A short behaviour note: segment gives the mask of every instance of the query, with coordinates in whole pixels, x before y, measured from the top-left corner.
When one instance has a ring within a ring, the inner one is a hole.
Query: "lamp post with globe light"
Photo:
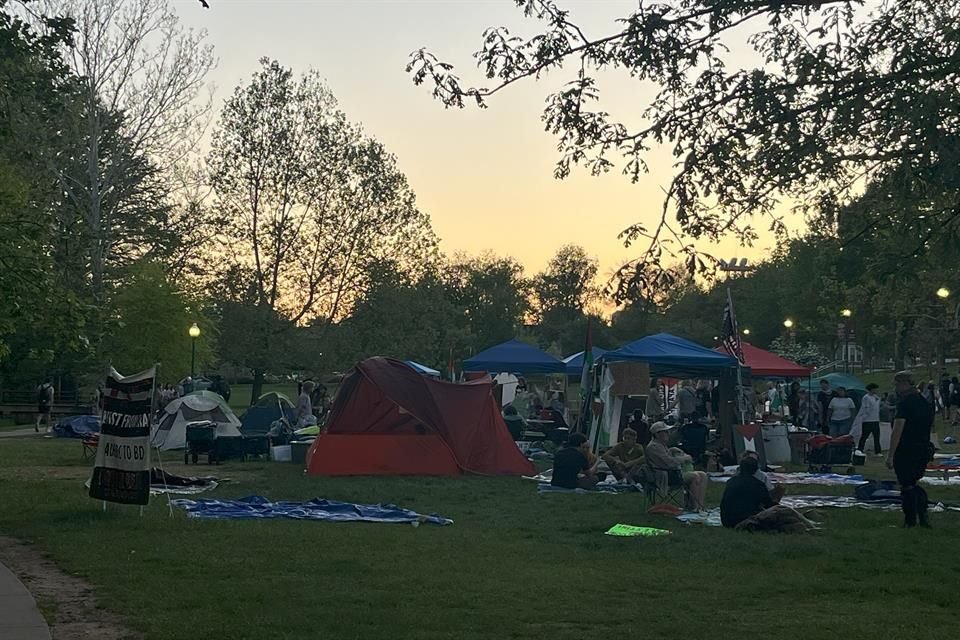
[[[191,339],[191,379],[195,378],[195,364],[196,342],[201,333],[201,331],[197,323],[193,323],[191,327],[189,328],[188,333]]]
[[[850,308],[845,308],[840,311],[840,315],[845,319],[842,323],[843,341],[843,354],[844,372],[849,374],[849,319],[853,316],[853,312]]]

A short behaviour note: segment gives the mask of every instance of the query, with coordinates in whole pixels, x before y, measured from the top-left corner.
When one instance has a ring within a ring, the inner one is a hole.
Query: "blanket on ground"
[[[838,496],[822,496],[808,495],[806,496],[788,496],[783,498],[779,504],[799,510],[818,508],[859,508],[872,510],[895,511],[900,511],[900,501],[879,500],[867,501],[860,500],[854,497]],[[679,521],[689,524],[702,524],[708,526],[722,526],[719,508],[714,508],[706,512],[698,513],[685,513],[676,517]],[[946,505],[939,503],[935,504],[931,503],[930,512],[941,513],[947,511],[960,511],[960,506]]]
[[[391,504],[358,504],[317,498],[304,502],[277,501],[273,502],[261,496],[249,496],[238,500],[178,499],[171,501],[173,506],[186,510],[189,518],[218,519],[288,519],[345,522],[409,523],[416,525],[423,523],[439,525],[451,525],[453,521],[435,514],[424,515]]]
[[[577,489],[568,489],[560,487],[556,487],[546,482],[540,482],[537,487],[538,493],[557,493],[580,494],[620,494],[636,492],[640,490],[638,486],[629,484],[611,483],[600,483],[596,485],[594,489],[588,490],[579,488]]]
[[[775,484],[806,484],[827,486],[860,485],[868,483],[862,475],[846,475],[827,473],[807,473],[801,472],[785,473],[767,472],[767,477]],[[730,479],[731,475],[721,474],[712,474],[710,477],[711,481],[725,483]]]

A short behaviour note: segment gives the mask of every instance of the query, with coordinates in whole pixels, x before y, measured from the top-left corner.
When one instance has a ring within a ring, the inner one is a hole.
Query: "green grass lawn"
[[[169,519],[164,498],[155,499],[141,519],[134,508],[110,505],[106,513],[84,494],[85,467],[76,441],[22,439],[0,443],[0,532],[38,546],[65,570],[95,584],[105,615],[117,615],[149,640],[241,639],[518,638],[700,638],[909,639],[946,637],[955,622],[960,563],[952,555],[960,528],[960,513],[934,514],[934,530],[900,530],[898,514],[855,510],[823,510],[824,532],[806,536],[749,535],[713,528],[686,527],[667,517],[644,515],[638,495],[538,495],[533,484],[516,478],[307,478],[296,465],[255,462],[186,468],[233,479],[209,496],[236,497],[255,493],[278,499],[328,498],[362,502],[389,502],[455,519],[451,527],[281,521],[191,521],[178,511]],[[669,528],[673,536],[653,539],[612,539],[602,533],[617,522]],[[849,493],[849,488],[790,487],[791,493]],[[930,488],[931,497],[960,501],[960,491]],[[868,475],[888,474],[871,458]],[[716,505],[722,486],[712,484],[709,499]],[[184,470],[171,454],[168,470]]]

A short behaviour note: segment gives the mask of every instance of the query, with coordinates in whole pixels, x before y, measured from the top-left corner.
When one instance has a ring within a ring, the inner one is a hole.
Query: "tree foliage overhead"
[[[554,0],[514,0],[524,15],[540,22],[539,34],[519,39],[503,27],[487,29],[475,58],[490,86],[469,86],[453,73],[453,67],[425,49],[415,53],[408,66],[415,83],[430,83],[435,97],[451,108],[472,102],[482,107],[497,93],[520,81],[538,79],[565,66],[575,70],[576,78],[550,94],[542,117],[547,130],[558,137],[561,154],[555,174],[562,179],[578,164],[597,174],[618,167],[635,182],[643,178],[648,152],[661,145],[669,147],[677,164],[658,219],[653,225],[637,223],[623,232],[625,241],[649,240],[645,253],[619,270],[617,295],[630,298],[632,289],[657,288],[668,258],[682,258],[690,272],[709,271],[712,262],[696,251],[692,241],[734,235],[744,242],[753,241],[762,218],[778,234],[786,233],[775,207],[786,199],[799,203],[800,208],[823,217],[825,229],[835,234],[835,214],[857,196],[862,184],[902,182],[923,193],[928,215],[953,235],[958,227],[957,135],[960,113],[960,3],[954,1],[906,0],[685,0],[643,2],[608,33],[588,33]],[[638,126],[629,126],[603,108],[599,80],[604,72],[618,70],[657,89]],[[754,56],[752,63],[738,67],[735,47],[744,40]]]

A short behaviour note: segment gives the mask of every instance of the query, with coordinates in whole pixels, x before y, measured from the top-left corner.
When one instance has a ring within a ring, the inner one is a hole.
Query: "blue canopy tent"
[[[464,361],[462,367],[465,372],[480,372],[495,373],[506,372],[526,375],[537,374],[566,373],[566,367],[564,362],[533,346],[514,339],[485,350]]]
[[[565,363],[567,376],[578,377],[581,375],[584,362],[584,350],[564,358],[563,362]],[[601,356],[608,352],[609,350],[597,347],[592,347],[593,361],[597,362]]]
[[[607,352],[600,357],[603,362],[632,361],[647,362],[650,366],[651,374],[658,377],[691,378],[703,376],[715,376],[719,370],[736,369],[738,362],[733,356],[717,352],[685,339],[665,333],[659,333],[630,343],[618,349]]]
[[[441,375],[439,371],[408,359],[405,363],[420,374],[436,378],[440,378]]]
[[[618,349],[607,352],[600,357],[599,362],[605,364],[620,362],[642,362],[648,364],[651,376],[677,378],[681,379],[702,377],[719,378],[722,372],[735,372],[738,366],[737,358],[724,353],[719,353],[690,341],[667,333],[659,333],[630,343]],[[612,394],[611,384],[613,379],[608,371],[601,377],[600,392],[604,407],[603,415],[597,417],[591,426],[590,440],[597,448],[615,443],[618,437],[623,398]]]

